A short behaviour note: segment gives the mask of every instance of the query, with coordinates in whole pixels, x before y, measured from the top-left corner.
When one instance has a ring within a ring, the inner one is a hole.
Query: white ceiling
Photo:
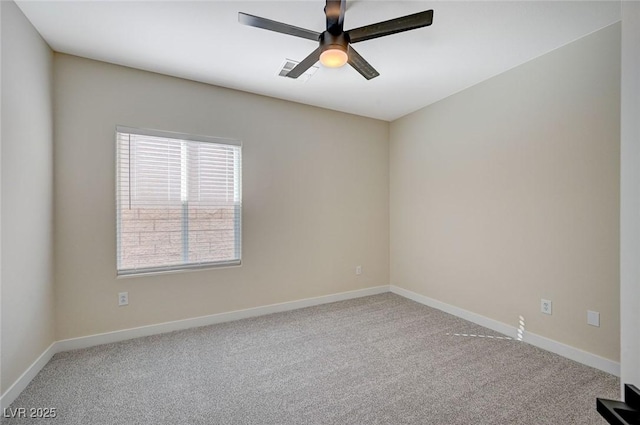
[[[18,5],[52,48],[56,51],[255,93],[390,121],[430,104],[620,20],[620,3],[616,1],[512,1],[500,2],[478,1],[393,1],[353,0],[347,3],[345,30],[429,9],[434,9],[433,26],[354,44],[355,49],[382,74],[369,82],[348,66],[338,69],[321,68],[306,82],[276,76],[285,59],[301,60],[318,46],[312,41],[240,25],[237,18],[239,11],[322,32],[325,28],[324,0],[263,1],[18,1]]]

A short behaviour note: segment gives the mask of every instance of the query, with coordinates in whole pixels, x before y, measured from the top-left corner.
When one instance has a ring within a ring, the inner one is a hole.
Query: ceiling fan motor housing
[[[332,34],[326,31],[321,34],[320,41],[320,47],[322,52],[332,49],[336,49],[344,51],[346,54],[348,51],[348,46],[349,40],[347,34],[343,32],[337,35]]]

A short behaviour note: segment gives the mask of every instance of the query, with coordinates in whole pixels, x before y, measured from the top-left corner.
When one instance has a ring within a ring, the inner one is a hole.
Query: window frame
[[[116,272],[118,278],[161,274],[229,267],[237,267],[242,265],[242,151],[242,141],[237,139],[199,135],[161,130],[140,128],[117,125],[115,131],[115,179],[116,227],[115,231],[116,241]],[[240,168],[236,171],[238,182],[238,192],[239,200],[235,208],[237,218],[234,222],[234,239],[235,245],[234,250],[238,259],[219,261],[212,261],[197,263],[185,263],[181,264],[124,269],[120,269],[121,257],[121,247],[122,227],[120,190],[121,186],[120,175],[121,171],[119,137],[121,133],[172,139],[180,141],[210,143],[237,147],[239,157],[234,166]]]

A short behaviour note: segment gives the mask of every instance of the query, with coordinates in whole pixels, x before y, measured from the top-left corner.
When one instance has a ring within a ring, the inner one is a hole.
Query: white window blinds
[[[118,274],[132,274],[207,266],[239,264],[241,259],[241,147],[239,141],[181,134],[117,127],[117,260]]]

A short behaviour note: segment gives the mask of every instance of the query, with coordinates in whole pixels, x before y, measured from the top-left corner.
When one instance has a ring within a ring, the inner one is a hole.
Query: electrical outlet
[[[600,325],[600,313],[595,311],[588,311],[587,318],[587,323],[592,326],[599,327]]]
[[[362,273],[362,266],[356,266],[356,267],[355,271],[356,275],[361,275]]]
[[[545,314],[551,315],[552,313],[552,301],[544,299],[541,299],[541,312]]]
[[[118,295],[118,305],[121,306],[127,306],[129,302],[128,301],[128,292],[120,292]]]

